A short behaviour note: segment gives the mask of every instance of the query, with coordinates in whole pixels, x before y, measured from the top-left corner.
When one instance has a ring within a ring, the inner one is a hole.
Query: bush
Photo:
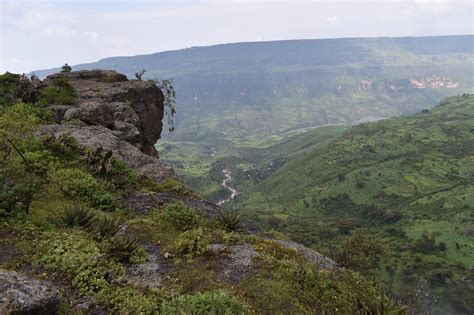
[[[65,77],[57,77],[52,80],[52,84],[42,90],[41,94],[39,95],[37,105],[44,106],[53,104],[68,105],[72,105],[76,103],[77,95],[74,89],[69,83],[69,78]]]
[[[225,230],[228,231],[236,231],[240,229],[241,217],[240,213],[236,212],[237,211],[223,210],[222,208],[222,210],[218,212],[217,219],[218,224]]]
[[[0,185],[0,217],[7,214],[8,213],[12,212],[17,204],[18,200],[14,186],[10,185],[0,178],[0,182],[1,181],[4,183]]]
[[[107,215],[103,215],[98,218],[95,223],[94,228],[97,233],[101,238],[108,237],[112,237],[116,235],[120,228],[120,221],[111,217]]]
[[[88,198],[94,207],[95,207],[103,211],[109,211],[107,212],[113,211],[119,206],[118,202],[114,195],[108,192],[102,191],[98,191]]]
[[[56,188],[65,196],[70,198],[85,197],[89,198],[95,194],[100,188],[99,184],[95,178],[88,173],[77,168],[63,168],[50,172],[50,178],[52,185]]]
[[[354,230],[354,232],[341,243],[336,252],[335,255],[336,260],[340,265],[362,273],[366,275],[372,275],[377,269],[379,267],[380,261],[387,251],[385,245],[377,238],[371,235],[367,234],[367,231],[361,230]]]
[[[149,290],[142,292],[135,288],[128,286],[111,286],[98,293],[97,300],[101,303],[108,306],[113,312],[110,313],[123,314],[157,314],[158,308],[162,300],[161,294],[156,290]]]
[[[175,243],[175,247],[178,252],[185,255],[188,259],[192,260],[194,258],[202,255],[207,252],[207,250],[210,240],[209,233],[201,228],[182,232]]]
[[[179,195],[189,195],[193,193],[193,191],[185,186],[183,183],[173,178],[166,178],[164,181],[159,184],[154,184],[153,187],[154,190],[162,192],[173,192]]]
[[[53,187],[55,188],[65,196],[71,199],[80,199],[91,203],[95,207],[101,210],[108,211],[112,211],[116,209],[118,205],[116,198],[110,193],[104,190],[101,184],[90,174],[78,168],[62,168],[50,172],[49,176]]]
[[[64,212],[61,218],[62,222],[66,224],[68,227],[72,227],[76,226],[81,227],[90,227],[96,219],[96,214],[92,210],[88,209],[83,206],[79,205],[74,205],[68,206],[64,209]]]
[[[242,314],[245,310],[243,303],[236,298],[223,291],[216,292],[209,292],[199,293],[192,295],[181,295],[168,302],[162,304],[160,310],[160,314],[166,315],[185,314]]]
[[[135,171],[127,167],[123,161],[117,159],[113,159],[111,163],[112,169],[109,173],[107,177],[111,182],[114,187],[118,189],[136,188],[139,184],[139,174]]]
[[[167,221],[177,228],[181,230],[187,230],[191,229],[198,223],[198,219],[194,210],[190,208],[179,202],[169,204],[164,211],[164,217],[166,221]]]
[[[111,239],[109,248],[108,249],[110,255],[114,257],[119,261],[124,263],[135,262],[139,261],[138,257],[133,256],[141,256],[146,255],[139,245],[137,240],[133,236],[118,234]],[[134,259],[131,258],[134,257]]]

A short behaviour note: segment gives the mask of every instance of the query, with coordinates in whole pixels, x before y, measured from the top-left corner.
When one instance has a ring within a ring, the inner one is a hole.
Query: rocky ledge
[[[67,123],[68,121],[79,120],[89,125],[101,126],[111,130],[114,136],[135,146],[148,155],[158,156],[154,146],[161,134],[164,109],[164,95],[154,82],[138,80],[128,80],[126,76],[110,70],[83,70],[83,71],[59,73],[48,76],[44,81],[46,85],[51,86],[57,84],[58,80],[66,80],[74,89],[77,95],[77,99],[74,105],[54,104],[49,106],[55,113],[55,119],[57,123]]]
[[[154,82],[137,80],[128,80],[125,75],[109,70],[83,70],[83,71],[59,73],[48,76],[42,83],[47,86],[55,86],[60,82],[66,81],[75,91],[76,97],[74,104],[51,104],[47,107],[54,112],[55,124],[45,126],[38,131],[38,135],[49,135],[55,138],[70,136],[74,138],[80,146],[87,148],[100,149],[106,154],[110,152],[117,158],[146,177],[159,182],[166,178],[175,176],[172,169],[158,160],[159,155],[154,146],[161,134],[164,105],[164,95]]]

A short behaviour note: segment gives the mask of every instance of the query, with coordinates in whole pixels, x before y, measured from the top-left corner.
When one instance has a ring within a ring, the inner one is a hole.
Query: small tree
[[[0,195],[11,193],[15,196],[14,203],[11,203],[9,209],[3,209],[9,212],[14,207],[18,206],[24,209],[28,213],[33,198],[40,190],[46,179],[46,173],[48,169],[52,164],[52,159],[49,153],[41,149],[41,148],[35,140],[33,133],[34,127],[39,123],[39,119],[33,114],[30,106],[22,103],[20,103],[8,108],[0,117],[0,141],[3,149],[0,155],[0,172],[1,188]]]
[[[380,261],[387,252],[385,245],[377,238],[369,234],[364,230],[354,230],[352,234],[344,240],[337,250],[335,255],[337,262],[341,264],[341,266],[349,268],[367,275],[372,275],[378,267],[379,269]]]
[[[61,72],[63,73],[67,73],[72,71],[72,67],[67,64],[69,63],[65,63],[61,68]]]
[[[142,77],[146,71],[147,70],[143,69],[140,71],[135,73],[135,75],[136,79],[142,81]]]

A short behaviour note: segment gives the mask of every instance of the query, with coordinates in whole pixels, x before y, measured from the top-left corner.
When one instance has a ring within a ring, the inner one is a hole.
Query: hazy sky
[[[41,1],[1,0],[0,71],[22,72],[59,66],[65,63],[75,64],[95,61],[110,56],[143,54],[181,48],[231,42],[285,39],[349,37],[442,35],[449,34],[474,34],[474,1],[428,0],[370,1],[350,0],[342,2],[336,1],[253,1],[233,0],[195,1],[124,1],[100,0],[78,1]]]

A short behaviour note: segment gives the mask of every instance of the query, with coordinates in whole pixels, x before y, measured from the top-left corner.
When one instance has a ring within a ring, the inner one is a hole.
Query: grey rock
[[[126,76],[110,70],[85,70],[75,72],[52,74],[43,81],[47,84],[52,84],[54,78],[66,76],[78,95],[77,103],[78,111],[68,110],[64,115],[64,120],[79,119],[90,125],[98,125],[115,130],[118,136],[134,145],[147,154],[154,156],[159,156],[154,147],[161,134],[164,109],[164,96],[160,89],[152,81],[128,80]],[[130,125],[114,123],[117,121],[122,121],[135,127],[131,129]],[[138,137],[131,135],[138,130]]]
[[[85,126],[63,125],[46,125],[37,131],[37,135],[52,135],[57,138],[64,136],[70,136],[74,138],[81,147],[94,149],[101,148],[105,151],[112,151],[114,157],[122,161],[129,167],[134,169],[144,177],[160,182],[167,178],[176,176],[173,170],[168,166],[155,157],[145,154],[136,147],[122,140],[115,135],[112,130],[106,128],[101,126]]]
[[[133,109],[128,103],[124,102],[112,102],[108,104],[109,108],[112,110],[114,117],[115,120],[121,121],[132,124],[133,125],[137,127],[140,126],[140,119],[136,113]]]
[[[170,265],[161,257],[159,247],[151,243],[147,243],[142,245],[148,256],[147,262],[137,265],[133,265],[128,268],[125,278],[128,283],[140,289],[153,288],[162,288],[162,281],[164,274],[170,272]]]
[[[80,112],[79,108],[75,107],[70,107],[70,108],[66,110],[63,116],[62,122],[63,121],[69,121],[75,119],[79,119],[80,117]]]
[[[123,202],[126,207],[139,214],[147,214],[154,208],[161,204],[161,202],[158,196],[158,193],[152,192],[146,192],[132,191],[125,197]]]
[[[219,279],[227,283],[239,283],[245,276],[249,274],[253,267],[253,260],[258,254],[251,244],[245,243],[246,244],[236,245],[228,247],[228,254],[223,257],[221,261],[222,268],[223,268],[221,272],[218,276]]]
[[[318,252],[313,250],[298,243],[290,241],[276,240],[271,240],[276,243],[286,248],[293,249],[305,257],[309,263],[316,267],[325,269],[330,270],[338,270],[339,268],[336,263],[331,259],[323,255]]]
[[[104,103],[99,99],[92,99],[80,103],[79,110],[79,119],[84,122],[91,125],[99,125],[103,126],[107,128],[112,128],[114,121],[114,117],[113,113],[106,103]]]
[[[215,254],[219,254],[222,253],[227,250],[227,247],[225,245],[221,244],[209,244],[207,248],[208,252]]]
[[[90,80],[98,82],[110,82],[108,83],[117,82],[121,82],[129,80],[125,75],[119,73],[113,70],[109,70],[93,69],[95,70],[90,70],[67,72],[58,73],[48,76],[44,81],[45,83],[50,84],[52,80],[57,77],[67,77],[73,80]]]
[[[46,107],[46,109],[53,111],[54,115],[54,119],[56,123],[61,123],[64,119],[65,114],[68,110],[73,109],[74,109],[74,107],[69,105],[51,105]]]
[[[140,132],[137,127],[130,123],[116,120],[113,125],[113,133],[122,140],[123,140],[133,145],[141,143],[140,142]]]
[[[59,293],[55,287],[48,283],[31,278],[12,271],[0,270],[0,314],[4,315],[11,314],[57,314],[59,306],[60,297]]]
[[[155,192],[130,192],[124,199],[124,205],[133,211],[140,214],[148,214],[153,209],[174,202],[180,202],[209,218],[215,217],[218,212],[222,210],[220,207],[205,200],[202,200],[192,196],[179,195],[165,192],[161,193]]]

